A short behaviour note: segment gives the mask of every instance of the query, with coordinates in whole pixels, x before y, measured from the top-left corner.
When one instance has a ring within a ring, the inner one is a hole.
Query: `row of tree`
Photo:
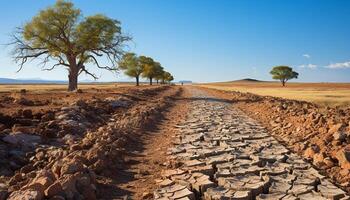
[[[122,58],[119,63],[120,70],[121,68],[127,76],[132,77],[136,79],[136,84],[138,87],[139,83],[140,77],[146,78],[150,80],[150,85],[152,85],[154,79],[155,81],[156,79],[157,85],[159,82],[163,84],[168,83],[169,83],[174,79],[172,75],[168,72],[164,70],[160,63],[149,57],[143,56],[138,56],[134,53],[126,53]]]
[[[99,78],[88,68],[93,66],[110,71],[125,70],[125,74],[136,78],[138,86],[140,74],[141,76],[149,79],[151,84],[153,79],[165,83],[173,80],[172,75],[164,70],[159,63],[148,57],[140,56],[139,57],[132,53],[125,53],[124,49],[125,43],[133,39],[122,32],[121,24],[119,21],[100,14],[84,17],[80,9],[74,7],[73,2],[66,0],[57,0],[55,4],[41,11],[22,27],[19,27],[12,37],[13,41],[10,44],[14,46],[13,53],[15,62],[19,63],[19,72],[27,62],[34,60],[42,60],[42,69],[50,71],[58,67],[63,67],[67,69],[68,73],[68,91],[75,91],[78,87],[78,77],[82,72],[96,79]]]

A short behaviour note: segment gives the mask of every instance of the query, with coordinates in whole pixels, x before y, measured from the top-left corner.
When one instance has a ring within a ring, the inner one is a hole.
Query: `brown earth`
[[[153,193],[157,186],[154,181],[161,177],[161,172],[171,165],[168,161],[166,153],[168,148],[172,145],[173,137],[177,130],[175,127],[179,122],[183,120],[187,110],[188,102],[186,98],[189,94],[185,89],[182,94],[174,98],[173,101],[172,106],[167,108],[165,113],[156,124],[151,125],[145,129],[138,139],[127,144],[126,148],[128,153],[125,157],[128,161],[119,172],[121,174],[115,179],[122,191],[117,196],[131,197],[131,199],[152,199]]]
[[[147,86],[134,87],[122,86],[117,86],[111,85],[101,88],[97,86],[91,85],[90,87],[85,89],[81,90],[81,93],[75,92],[76,93],[68,92],[64,89],[43,89],[35,90],[32,86],[27,89],[22,89],[7,91],[0,91],[0,106],[1,114],[7,114],[11,115],[17,112],[21,109],[31,109],[34,114],[51,110],[51,111],[71,104],[79,100],[103,99],[108,97],[117,95],[121,96],[129,94],[135,94],[136,97],[138,93],[153,87]]]
[[[0,199],[19,199],[24,197],[36,199],[49,198],[86,199],[105,198],[110,199],[118,196],[123,190],[116,181],[122,179],[124,166],[130,162],[129,158],[125,157],[130,151],[130,144],[137,144],[141,141],[144,130],[151,130],[163,116],[164,111],[174,105],[173,97],[181,95],[182,91],[179,87],[157,86],[155,87],[148,87],[113,89],[105,91],[86,92],[75,94],[62,92],[30,95],[30,93],[20,94],[20,98],[7,98],[9,95],[3,95],[1,101],[5,108],[1,110],[0,125],[1,129],[0,152],[2,158],[0,168]],[[66,97],[62,103],[51,105],[52,101]]]
[[[350,120],[350,108],[343,109],[341,108],[332,108],[320,106],[309,102],[293,100],[267,96],[261,96],[249,93],[231,92],[213,89],[201,88],[218,97],[231,101],[233,105],[239,108],[249,116],[263,124],[273,135],[277,139],[282,142],[293,151],[301,155],[310,162],[325,175],[329,177],[339,186],[350,192]]]
[[[0,158],[0,199],[19,199],[25,196],[35,199],[97,199],[121,199],[125,198],[140,199],[153,199],[152,191],[156,188],[155,180],[159,178],[162,170],[168,168],[173,164],[167,161],[166,149],[172,144],[172,137],[176,132],[175,125],[184,118],[190,98],[185,88],[174,86],[156,86],[152,87],[135,87],[85,90],[81,93],[69,93],[61,91],[36,93],[26,92],[0,93]],[[279,140],[295,152],[302,155],[336,183],[350,192],[350,149],[349,145],[350,139],[350,110],[346,109],[322,107],[311,103],[236,92],[227,92],[211,89],[201,88],[214,96],[227,101],[264,125]]]

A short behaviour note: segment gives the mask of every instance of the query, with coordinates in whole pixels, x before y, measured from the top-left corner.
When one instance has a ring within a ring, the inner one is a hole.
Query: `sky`
[[[84,16],[100,13],[121,21],[123,31],[133,37],[133,42],[129,43],[127,50],[132,51],[140,55],[149,56],[160,62],[165,69],[173,74],[176,80],[191,80],[195,82],[211,82],[235,80],[245,78],[253,78],[263,80],[272,80],[269,72],[274,65],[287,65],[293,67],[299,74],[298,82],[350,82],[350,17],[349,13],[350,1],[346,0],[283,0],[138,0],[72,0],[76,7],[80,8]],[[10,35],[16,27],[21,26],[27,22],[41,10],[55,3],[54,0],[13,0],[1,2],[0,12],[0,44],[7,44],[10,40]],[[50,72],[44,71],[35,62],[26,64],[23,70],[17,73],[18,66],[11,58],[11,46],[0,45],[0,77],[23,79],[30,78],[35,78],[57,80],[67,80],[67,70],[63,67]],[[121,73],[117,75],[107,71],[97,70],[93,65],[87,66],[100,77],[99,81],[134,81]],[[92,79],[83,74],[78,80]]]

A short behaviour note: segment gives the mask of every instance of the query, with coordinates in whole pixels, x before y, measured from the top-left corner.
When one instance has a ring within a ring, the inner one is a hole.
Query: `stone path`
[[[221,200],[232,199],[239,200],[262,199],[298,199],[302,200],[343,199],[349,199],[345,192],[334,185],[300,157],[290,151],[270,136],[268,132],[255,121],[249,118],[239,110],[232,108],[232,105],[219,99],[210,98],[200,90],[192,88],[193,100],[190,107],[191,109],[187,116],[187,120],[177,127],[179,130],[173,142],[173,146],[168,148],[168,156],[173,168],[162,172],[162,180],[155,180],[160,188],[154,192],[154,198],[158,200],[174,199],[189,200],[203,199],[208,200]]]

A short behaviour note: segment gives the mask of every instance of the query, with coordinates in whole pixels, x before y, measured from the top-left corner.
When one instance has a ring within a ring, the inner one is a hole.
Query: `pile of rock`
[[[21,199],[25,197],[30,197],[30,199],[95,199],[99,196],[104,196],[104,194],[99,194],[95,173],[103,177],[104,176],[110,177],[113,172],[123,161],[123,156],[124,146],[130,138],[135,136],[145,126],[155,118],[167,104],[167,100],[161,97],[143,104],[132,106],[135,102],[129,98],[121,97],[105,98],[104,100],[94,99],[87,101],[79,101],[69,106],[61,108],[52,112],[48,112],[42,115],[37,126],[36,132],[30,135],[33,140],[32,136],[38,137],[42,140],[36,143],[30,151],[25,153],[23,157],[27,160],[16,170],[14,175],[2,185],[4,179],[0,179],[0,197],[3,195],[10,199]],[[175,95],[174,91],[166,95],[172,96]],[[118,112],[121,108],[124,112]],[[3,140],[1,137],[0,147]],[[162,90],[155,88],[155,90],[163,91]]]
[[[79,157],[72,158],[67,157],[62,160],[55,162],[51,168],[51,170],[44,169],[37,172],[25,173],[18,173],[12,177],[9,183],[10,187],[9,192],[12,192],[8,198],[13,200],[26,198],[29,199],[42,199],[46,198],[55,199],[96,199],[96,177],[95,173],[87,168]]]
[[[45,197],[61,196],[65,198],[78,197],[80,194],[81,199],[93,199],[96,190],[94,173],[91,168],[86,167],[96,160],[104,159],[101,155],[107,154],[108,145],[104,146],[88,139],[92,136],[95,139],[102,135],[115,131],[109,128],[106,133],[104,128],[94,133],[90,132],[80,145],[79,145],[87,130],[105,123],[112,113],[120,107],[127,107],[130,102],[125,100],[122,102],[116,98],[114,100],[108,99],[104,100],[94,100],[89,102],[79,101],[67,107],[63,107],[59,110],[51,111],[41,114],[33,114],[30,109],[20,110],[13,116],[1,116],[0,118],[3,125],[0,136],[0,152],[1,158],[0,173],[2,185],[0,189],[0,197],[6,194],[11,193],[10,199],[21,199],[19,197],[30,196],[34,199],[41,199]],[[84,152],[78,150],[88,149],[95,144],[97,148],[92,148],[87,153],[90,157],[87,159],[81,156]],[[70,145],[67,150],[66,145]],[[11,179],[5,177],[12,177]]]

